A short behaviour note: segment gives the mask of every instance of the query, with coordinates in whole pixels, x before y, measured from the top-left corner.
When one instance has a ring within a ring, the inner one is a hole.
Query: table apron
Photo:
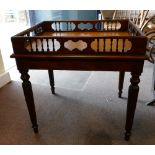
[[[65,60],[51,60],[53,61],[47,60],[32,60],[20,59],[16,59],[17,67],[19,70],[28,69],[39,69],[44,70],[48,69],[59,70],[77,70],[96,71],[125,71],[142,72],[143,70],[144,60],[134,61],[114,60],[94,61],[96,60],[91,61],[87,60]]]

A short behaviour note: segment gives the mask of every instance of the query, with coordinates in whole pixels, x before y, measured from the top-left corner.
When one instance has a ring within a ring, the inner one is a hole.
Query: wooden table
[[[55,92],[54,83],[54,79],[53,70],[77,70],[84,71],[82,70],[93,71],[120,71],[119,84],[119,97],[121,97],[124,77],[124,72],[131,72],[131,76],[129,90],[128,95],[125,131],[125,139],[129,140],[130,135],[136,106],[139,89],[138,83],[140,82],[139,76],[140,76],[143,70],[144,60],[148,59],[147,58],[146,54],[146,45],[147,39],[139,29],[131,22],[127,20],[103,20],[101,21],[45,21],[12,37],[11,39],[14,52],[10,57],[16,59],[17,67],[21,75],[23,89],[34,132],[37,133],[38,131],[37,119],[35,109],[33,94],[31,84],[29,80],[30,77],[28,73],[29,69],[43,69],[48,70],[50,80],[51,88],[53,95]]]

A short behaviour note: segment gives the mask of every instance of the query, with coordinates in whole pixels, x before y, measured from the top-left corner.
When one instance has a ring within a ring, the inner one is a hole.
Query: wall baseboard
[[[10,75],[9,72],[5,72],[1,74],[0,75],[0,89],[2,87],[11,81]]]

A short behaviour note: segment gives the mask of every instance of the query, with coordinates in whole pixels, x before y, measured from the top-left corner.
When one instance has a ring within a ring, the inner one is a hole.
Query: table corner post
[[[50,69],[48,71],[49,76],[49,80],[51,88],[52,95],[53,94],[55,94],[55,88],[54,75],[54,71]]]
[[[125,136],[125,140],[129,140],[130,138],[132,126],[135,112],[138,96],[139,91],[139,87],[138,85],[140,81],[140,78],[139,78],[141,74],[142,73],[136,72],[131,72],[131,77],[130,81],[131,83],[129,87],[128,93],[128,97],[127,108],[126,120],[125,131],[126,129]]]
[[[29,80],[30,77],[28,73],[28,70],[19,70],[19,71],[21,74],[21,78],[23,82],[22,83],[23,90],[25,98],[25,99],[29,113],[32,125],[32,127],[35,133],[39,133],[38,132],[37,117],[36,114],[34,100],[32,88],[31,82]]]
[[[119,74],[119,81],[118,90],[119,88],[118,97],[121,98],[122,96],[122,94],[123,90],[122,92],[123,86],[124,81],[125,71],[120,71]]]

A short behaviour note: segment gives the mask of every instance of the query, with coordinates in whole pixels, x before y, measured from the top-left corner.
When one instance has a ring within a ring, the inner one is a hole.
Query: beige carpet
[[[146,106],[145,103],[152,99],[153,95],[151,90],[152,80],[153,65],[147,62],[145,65],[144,71],[141,77],[140,89],[137,107],[130,141],[126,142],[124,139],[124,130],[125,122],[127,90],[128,90],[130,74],[128,72],[125,77],[125,83],[123,91],[123,99],[119,99],[117,96],[118,92],[118,72],[79,72],[55,71],[56,91],[56,95],[51,94],[48,82],[48,76],[46,71],[32,71],[30,72],[33,88],[37,114],[39,127],[39,134],[34,134],[32,129],[21,86],[21,82],[17,77],[17,81],[13,81],[4,87],[0,89],[0,144],[82,144],[99,144],[103,145],[108,144],[155,144],[155,106]]]

